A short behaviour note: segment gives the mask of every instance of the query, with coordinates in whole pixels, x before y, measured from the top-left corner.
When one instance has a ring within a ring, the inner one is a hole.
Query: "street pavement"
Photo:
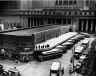
[[[21,74],[21,76],[49,76],[50,74],[50,68],[52,64],[53,61],[60,61],[62,65],[63,68],[64,66],[64,75],[61,76],[81,76],[83,75],[78,75],[77,73],[73,73],[72,75],[69,74],[70,65],[70,63],[71,65],[70,60],[72,56],[72,49],[71,49],[66,52],[68,53],[62,54],[64,55],[60,58],[58,58],[54,59],[41,62],[36,61],[36,60],[26,63],[20,62],[18,65],[14,63],[16,62],[11,60],[6,59],[4,60],[0,60],[0,64],[2,64],[3,65],[5,70],[7,70],[11,68],[14,68],[15,65],[16,67],[20,72]],[[75,47],[80,46],[82,41],[82,40],[77,44],[76,43]],[[90,43],[95,39],[93,38],[88,38],[90,39]]]

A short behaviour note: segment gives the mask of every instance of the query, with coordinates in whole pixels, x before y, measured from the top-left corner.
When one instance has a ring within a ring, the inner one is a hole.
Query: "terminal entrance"
[[[79,19],[79,24],[78,31],[89,32],[96,32],[96,19]]]

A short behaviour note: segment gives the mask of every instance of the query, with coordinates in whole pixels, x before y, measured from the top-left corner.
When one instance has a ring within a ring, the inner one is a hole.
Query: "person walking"
[[[64,73],[64,66],[62,69],[62,76]]]

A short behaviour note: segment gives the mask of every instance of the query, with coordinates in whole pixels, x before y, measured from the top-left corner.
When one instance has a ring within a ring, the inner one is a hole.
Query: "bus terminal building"
[[[68,33],[70,30],[71,28],[71,32],[74,31],[76,31],[75,26],[76,25],[69,25],[65,26],[61,25],[54,25],[54,28],[53,25],[49,25],[48,27],[48,25],[45,27],[34,28],[32,29],[33,28],[19,30],[11,31],[4,32],[0,34],[0,56],[3,57],[11,59],[17,59],[21,61],[26,61],[27,58],[29,61],[34,59],[34,49],[36,49],[36,45],[38,44],[46,41],[53,38],[58,37],[63,34]],[[48,45],[47,43],[46,45]],[[44,44],[43,46],[45,46]],[[41,45],[40,47],[42,47]]]

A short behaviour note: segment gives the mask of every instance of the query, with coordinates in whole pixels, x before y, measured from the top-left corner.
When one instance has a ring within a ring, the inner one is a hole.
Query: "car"
[[[75,37],[79,40],[81,40],[85,38],[83,35],[76,35]]]
[[[75,67],[75,71],[78,73],[81,73],[81,71],[83,67],[83,65],[82,64],[78,62]]]
[[[72,39],[71,39],[66,42],[72,42],[74,44],[78,43],[74,40]]]
[[[86,75],[86,69],[83,67],[80,74],[82,75]]]
[[[80,35],[84,35],[84,37],[89,38],[90,38],[89,34],[87,33],[80,33]]]
[[[4,72],[3,65],[0,64],[0,74]]]
[[[84,63],[87,58],[86,55],[82,55],[81,57],[80,55],[79,63],[85,64]]]
[[[58,49],[63,50],[63,53],[66,53],[67,51],[67,46],[65,46],[59,45],[55,47]]]
[[[73,38],[70,39],[75,41],[75,43],[77,43],[81,40],[76,37]]]
[[[80,46],[79,46],[75,48],[74,55],[75,59],[78,60],[79,59],[81,55],[84,50],[84,47]]]
[[[68,50],[72,48],[74,44],[71,42],[66,42],[60,45],[65,46],[66,46],[67,51]]]

